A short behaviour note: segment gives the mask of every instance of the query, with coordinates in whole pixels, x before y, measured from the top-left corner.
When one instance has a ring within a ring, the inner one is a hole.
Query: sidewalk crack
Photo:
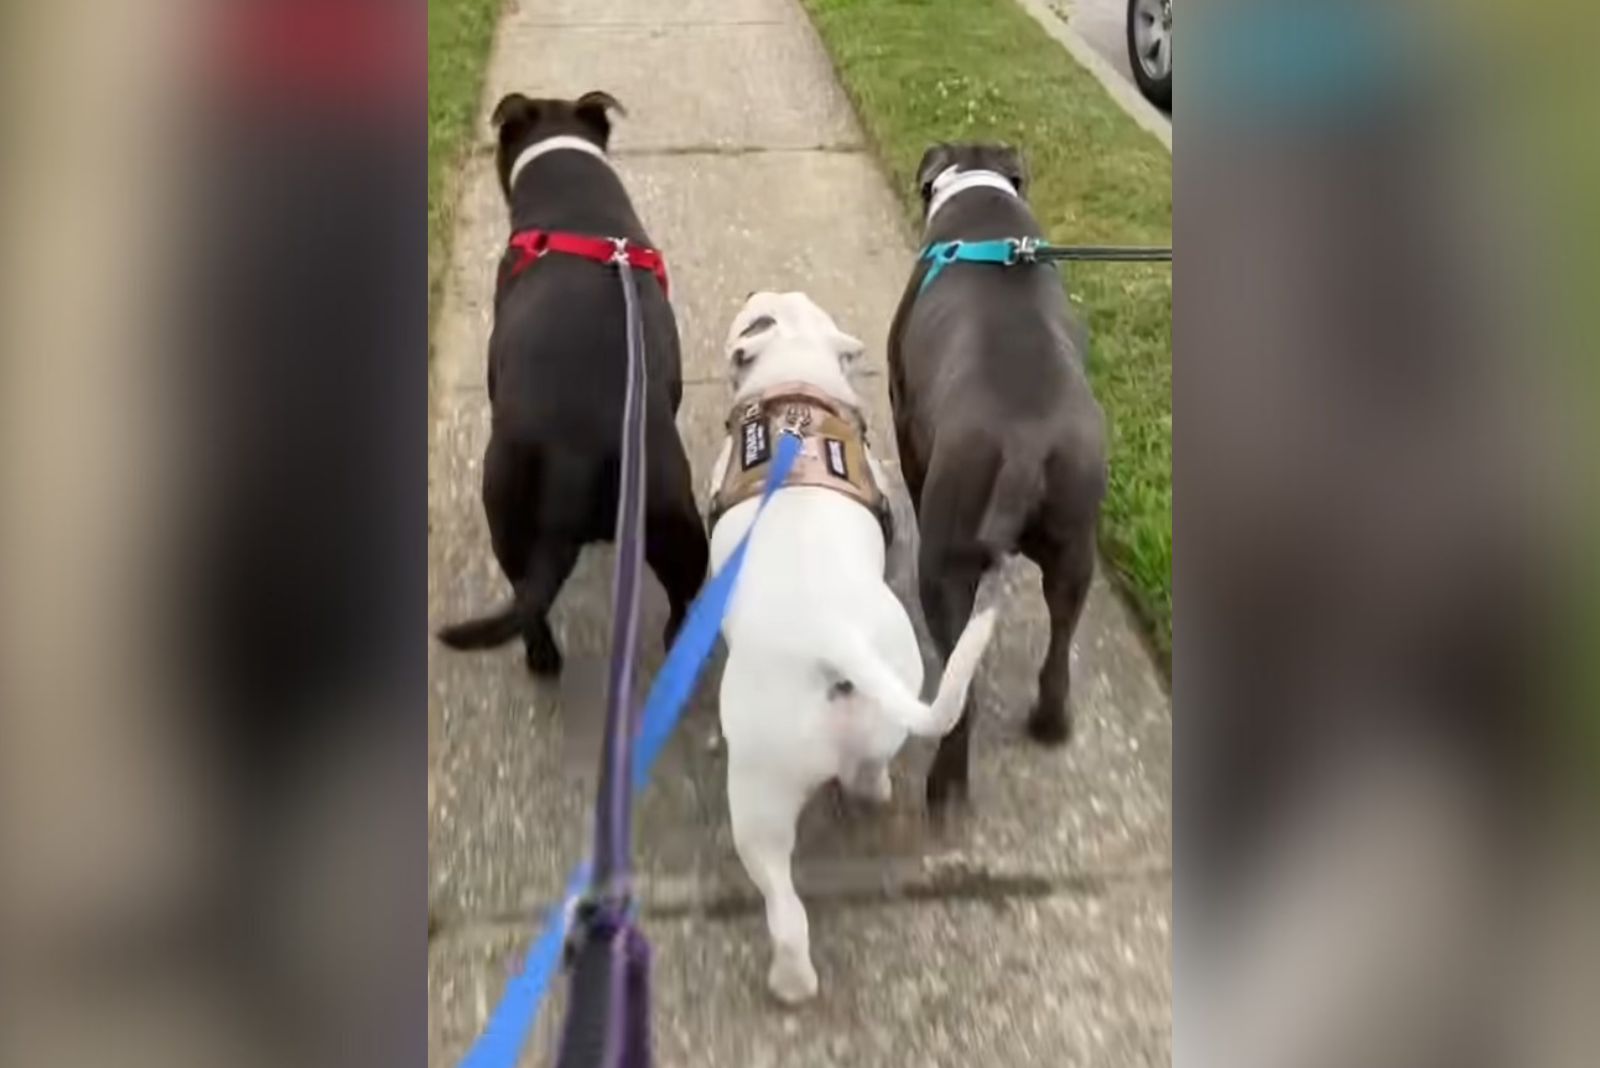
[[[1058,897],[1101,898],[1119,890],[1171,883],[1171,864],[1101,872],[1081,872],[1064,875],[1021,872],[996,872],[979,865],[957,864],[941,866],[921,873],[921,877],[897,881],[890,871],[878,885],[862,884],[828,890],[800,887],[808,909],[819,912],[845,909],[903,907],[946,902],[990,905],[1001,910],[1015,903]],[[651,901],[647,884],[639,912],[646,921],[696,918],[718,923],[761,912],[764,904],[752,887],[723,887],[704,897],[690,894],[678,899]],[[455,916],[430,908],[428,936],[431,943],[436,937],[524,929],[543,922],[548,904],[525,910],[498,910],[470,916]]]

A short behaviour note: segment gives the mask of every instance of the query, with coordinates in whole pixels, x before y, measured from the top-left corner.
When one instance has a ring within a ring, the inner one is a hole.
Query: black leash
[[[1024,239],[1018,243],[1017,262],[1088,261],[1125,262],[1169,262],[1173,259],[1171,247],[1098,246],[1063,246],[1040,242],[1029,243],[1032,239]]]

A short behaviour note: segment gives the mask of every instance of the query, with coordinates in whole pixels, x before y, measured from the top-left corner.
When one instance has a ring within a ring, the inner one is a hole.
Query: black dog
[[[1060,745],[1071,735],[1068,707],[1070,641],[1093,575],[1097,518],[1107,479],[1103,417],[1084,372],[1083,331],[1072,319],[1059,275],[1048,266],[950,263],[923,289],[928,264],[919,260],[892,325],[888,347],[891,398],[901,463],[920,526],[919,591],[931,634],[946,658],[971,613],[980,577],[1005,555],[1020,551],[1040,565],[1051,618],[1051,636],[1028,729],[1037,741]],[[940,144],[926,151],[919,168],[928,242],[1044,236],[1022,195],[1026,177],[1018,152],[1005,146]],[[966,792],[971,699],[956,728],[942,740],[926,785],[930,805]]]
[[[438,636],[454,648],[484,648],[523,636],[529,670],[542,675],[559,673],[562,658],[545,617],[584,545],[614,538],[620,478],[620,449],[627,362],[624,304],[614,266],[571,255],[547,254],[534,259],[510,248],[500,267],[487,369],[493,431],[484,461],[483,496],[494,553],[515,592],[514,602],[493,616],[447,627]],[[653,247],[604,151],[610,135],[609,111],[622,109],[608,93],[591,92],[574,101],[506,96],[492,114],[498,133],[497,166],[515,234],[532,230],[625,239],[631,247]],[[690,467],[674,422],[683,391],[676,321],[663,286],[646,271],[635,270],[647,361],[646,560],[667,591],[671,607],[667,636],[669,643],[706,575],[709,547],[694,499]]]

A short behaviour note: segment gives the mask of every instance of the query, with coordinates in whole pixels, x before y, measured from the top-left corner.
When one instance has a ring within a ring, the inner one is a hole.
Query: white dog
[[[756,529],[722,629],[730,652],[721,685],[720,716],[728,748],[728,792],[733,833],[740,860],[763,895],[774,949],[767,985],[786,1004],[814,997],[819,983],[810,958],[807,915],[791,880],[791,860],[797,819],[810,794],[833,777],[851,794],[883,802],[891,795],[888,763],[911,733],[940,738],[956,723],[978,664],[993,632],[994,609],[974,613],[949,659],[931,706],[918,700],[924,672],[912,622],[885,580],[885,529],[872,505],[882,505],[883,475],[866,451],[861,405],[845,371],[864,349],[803,293],[753,294],[732,324],[727,345],[736,401],[727,442],[714,469],[712,561],[720,569],[755,518],[761,482],[786,424],[804,435],[805,451],[785,487],[773,496]]]

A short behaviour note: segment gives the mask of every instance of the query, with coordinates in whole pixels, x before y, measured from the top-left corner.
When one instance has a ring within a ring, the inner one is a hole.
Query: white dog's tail
[[[877,704],[911,733],[933,739],[947,734],[959,719],[979,663],[991,639],[997,611],[992,606],[973,613],[949,657],[932,704],[925,704],[875,651],[867,638],[851,627],[836,631],[842,639],[826,658],[830,669],[854,686],[865,698]]]

